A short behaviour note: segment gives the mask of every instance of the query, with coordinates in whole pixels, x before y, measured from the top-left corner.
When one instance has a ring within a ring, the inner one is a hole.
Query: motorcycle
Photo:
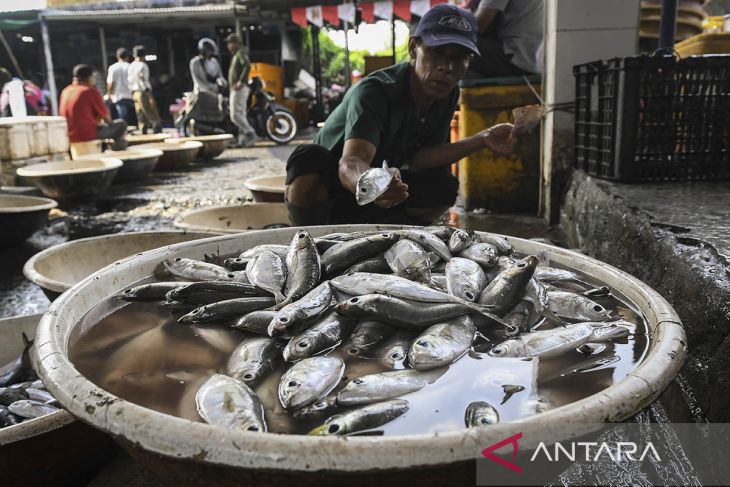
[[[237,137],[238,129],[229,118],[228,98],[223,96],[205,92],[196,93],[192,92],[186,92],[183,98],[183,106],[175,117],[175,127],[185,136],[229,133]],[[250,125],[259,137],[267,137],[278,144],[285,144],[291,141],[296,135],[298,128],[295,118],[291,111],[276,102],[275,96],[265,90],[265,85],[260,77],[254,77],[249,82],[250,92],[248,103],[247,117]]]

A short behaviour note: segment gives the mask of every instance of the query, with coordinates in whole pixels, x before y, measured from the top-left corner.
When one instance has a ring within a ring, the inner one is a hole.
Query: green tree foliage
[[[323,81],[325,86],[335,82],[343,83],[345,52],[343,48],[337,46],[324,30],[320,30],[319,35],[320,53]],[[303,61],[306,70],[313,74],[312,41],[311,27],[308,27],[303,37]],[[350,69],[364,72],[365,66],[365,57],[371,54],[366,50],[350,50]],[[396,62],[401,62],[407,59],[408,55],[407,42],[396,47]],[[378,56],[392,56],[392,49],[388,48],[374,54]]]

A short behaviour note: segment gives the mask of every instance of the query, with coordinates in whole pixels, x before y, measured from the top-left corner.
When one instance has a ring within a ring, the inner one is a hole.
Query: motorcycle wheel
[[[292,114],[285,111],[276,111],[267,118],[265,125],[267,136],[272,140],[278,144],[285,144],[291,141],[296,136],[297,130],[297,124]]]

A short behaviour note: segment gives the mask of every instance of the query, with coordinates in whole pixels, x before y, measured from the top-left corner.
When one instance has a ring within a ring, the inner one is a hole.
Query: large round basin
[[[289,225],[288,211],[283,203],[251,203],[241,205],[208,207],[186,211],[180,215],[174,222],[176,227],[191,231],[215,232],[221,234],[231,234],[238,233],[248,230],[256,230],[275,225]]]
[[[286,175],[280,175],[278,176],[261,176],[249,179],[244,182],[244,186],[252,193],[255,202],[284,202],[284,195]]]
[[[163,154],[162,150],[152,149],[135,149],[120,151],[107,151],[101,154],[92,154],[79,157],[78,159],[90,159],[102,157],[110,157],[122,160],[123,164],[119,169],[113,182],[116,183],[123,183],[147,179],[153,172],[158,160]]]
[[[158,133],[156,134],[141,134],[129,135],[126,137],[129,146],[135,146],[143,144],[156,143],[161,143],[166,139],[170,137],[170,134]]]
[[[77,420],[67,410],[60,410],[50,414],[0,429],[0,463],[3,472],[2,481],[3,485],[23,485],[27,484],[42,485],[54,484],[59,485],[83,484],[93,476],[114,453],[115,449],[113,442],[107,436]],[[0,365],[4,365],[21,354],[23,349],[22,332],[33,340],[41,315],[33,315],[0,319]]]
[[[686,352],[684,331],[675,312],[661,296],[633,277],[598,261],[570,251],[523,239],[509,238],[517,251],[533,254],[546,250],[552,263],[573,268],[596,278],[618,290],[643,312],[651,337],[647,354],[631,373],[613,385],[587,398],[516,421],[494,424],[487,427],[402,436],[319,437],[232,431],[163,414],[131,403],[109,393],[82,376],[68,359],[69,342],[82,317],[103,299],[151,275],[164,259],[175,257],[200,258],[205,254],[235,255],[242,250],[263,243],[287,244],[297,230],[289,228],[229,235],[161,248],[102,270],[77,285],[52,304],[39,325],[37,355],[43,380],[64,406],[84,421],[112,435],[135,457],[168,481],[175,484],[256,485],[402,485],[404,481],[416,485],[463,485],[474,477],[476,455],[486,447],[521,432],[520,448],[535,448],[540,440],[556,440],[595,429],[597,423],[620,421],[640,411],[656,399],[682,366]],[[386,227],[351,225],[308,228],[314,238],[332,232],[353,231]]]
[[[36,164],[31,165],[17,169],[18,176],[27,178],[40,189],[45,195],[55,199],[71,199],[83,197],[93,197],[105,191],[113,181],[117,172],[124,163],[119,159],[103,157],[78,160],[69,160]]]
[[[53,200],[45,198],[21,195],[10,195],[0,194],[0,245],[5,246],[23,241],[44,225],[48,217],[49,210],[56,207],[57,203]]]
[[[196,141],[200,142],[204,145],[197,154],[197,160],[207,161],[219,156],[228,146],[234,139],[233,135],[229,134],[216,134],[214,135],[207,135],[165,139],[165,143],[177,143],[189,141]]]
[[[177,243],[209,237],[216,234],[202,232],[180,231],[150,231],[146,232],[122,233],[75,240],[54,246],[35,254],[25,263],[23,271],[27,279],[41,287],[45,294],[52,300],[83,279],[109,264],[148,250]]]
[[[203,144],[197,141],[188,141],[179,143],[167,143],[163,142],[147,144],[143,144],[135,147],[136,148],[153,149],[160,150],[164,153],[158,160],[155,171],[172,171],[189,166],[196,157]]]

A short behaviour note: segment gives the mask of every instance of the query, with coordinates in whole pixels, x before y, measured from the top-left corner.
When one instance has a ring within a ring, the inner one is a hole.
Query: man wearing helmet
[[[343,101],[328,118],[312,144],[297,146],[287,162],[286,201],[292,223],[296,225],[313,225],[335,223],[426,223],[441,215],[456,199],[458,182],[448,170],[451,164],[470,154],[486,149],[505,154],[513,150],[512,124],[500,124],[454,143],[449,143],[450,123],[459,100],[458,82],[464,78],[472,57],[479,54],[477,46],[477,21],[471,12],[451,5],[441,4],[425,13],[409,43],[409,61],[370,74],[348,91]],[[371,167],[379,167],[386,161],[393,175],[389,188],[371,204],[358,207],[354,194],[359,177]]]
[[[226,82],[223,76],[220,64],[214,56],[217,52],[217,47],[213,40],[206,38],[202,38],[198,43],[198,49],[199,55],[192,58],[189,66],[194,87],[194,92],[199,93],[203,92],[218,95],[219,91],[219,86],[225,86]]]

